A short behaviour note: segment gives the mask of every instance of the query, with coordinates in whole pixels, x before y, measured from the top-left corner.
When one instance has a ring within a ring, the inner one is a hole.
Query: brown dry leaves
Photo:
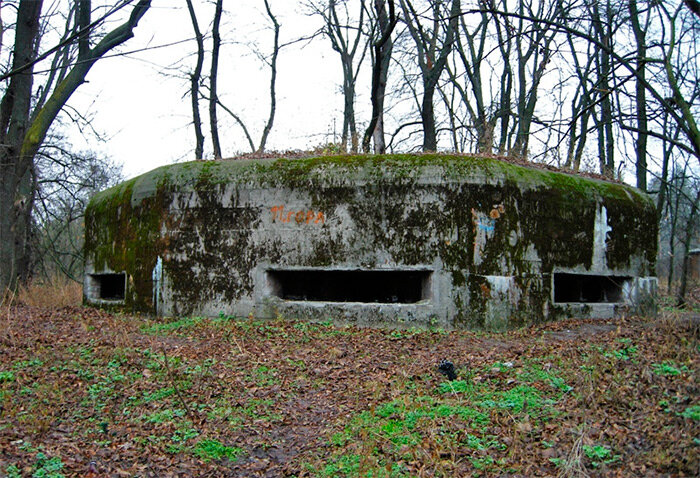
[[[332,445],[329,438],[342,430],[361,413],[420,394],[447,401],[459,395],[435,392],[444,379],[434,368],[442,358],[448,358],[474,383],[510,389],[535,360],[545,372],[556,369],[573,389],[552,404],[557,420],[539,420],[523,412],[491,411],[487,430],[506,446],[490,453],[495,459],[491,472],[534,476],[587,474],[617,476],[663,475],[690,476],[698,473],[698,421],[680,415],[685,409],[697,403],[698,321],[677,318],[600,321],[565,321],[502,334],[373,330],[289,321],[252,322],[246,319],[186,319],[176,323],[110,314],[81,306],[50,309],[22,306],[2,310],[0,350],[0,475],[16,469],[28,477],[38,469],[37,455],[61,458],[65,476],[265,476],[321,474],[325,463],[352,449],[361,451],[363,438],[380,446],[365,453],[408,456],[411,445],[396,446],[363,430],[345,449]],[[417,424],[424,437],[421,453],[404,462],[407,475],[440,476],[480,473],[473,465],[489,456],[443,438],[446,432],[463,439],[473,433],[463,421],[423,421]],[[620,456],[610,465],[593,467],[581,449],[604,443]],[[664,363],[685,367],[678,376],[653,373],[654,364]],[[201,450],[211,442],[235,451],[236,459]]]

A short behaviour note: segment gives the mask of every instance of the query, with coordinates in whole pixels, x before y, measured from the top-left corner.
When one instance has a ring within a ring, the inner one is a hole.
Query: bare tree
[[[449,9],[445,6],[445,0],[429,0],[428,8],[431,13],[431,26],[426,26],[423,19],[425,15],[418,12],[410,0],[400,0],[405,22],[416,47],[417,59],[421,73],[423,90],[420,111],[423,130],[423,151],[435,151],[437,147],[437,135],[433,100],[437,85],[451,51],[461,11],[460,0],[452,0]]]
[[[209,81],[209,106],[210,128],[211,133],[214,158],[217,159],[222,157],[221,145],[219,137],[217,113],[218,91],[217,83],[218,81],[218,69],[221,43],[220,28],[220,24],[223,11],[223,0],[216,0],[216,4],[212,30],[212,44],[211,67]]]
[[[83,82],[93,65],[106,54],[132,37],[134,29],[150,6],[150,0],[140,0],[132,9],[128,19],[101,38],[96,37],[96,27],[104,20],[104,16],[91,22],[91,1],[80,0],[75,21],[70,25],[71,33],[57,46],[40,55],[42,0],[19,0],[14,43],[12,47],[12,69],[0,77],[0,81],[10,80],[4,87],[0,107],[0,265],[0,290],[11,289],[30,276],[30,238],[33,206],[36,196],[37,180],[35,167],[37,154],[40,150],[50,128],[70,97]],[[60,82],[51,84],[51,93],[46,93],[45,101],[32,108],[34,89],[34,64],[52,54],[59,57],[58,69],[65,67],[66,72]],[[130,2],[122,2],[110,10],[110,14],[126,6]],[[67,48],[73,53],[65,54]],[[69,63],[61,63],[67,58]]]
[[[495,65],[486,65],[487,43],[490,33],[488,26],[494,21],[485,11],[479,15],[479,20],[473,28],[467,21],[466,16],[460,16],[460,30],[455,43],[456,56],[461,61],[461,65],[467,80],[464,86],[457,74],[456,68],[453,70],[448,67],[451,83],[460,93],[462,101],[468,112],[475,135],[476,152],[487,153],[491,152],[493,144],[493,132],[498,116],[489,114],[489,110],[495,110],[495,105],[489,105],[482,70],[483,65],[495,70]],[[508,89],[501,89],[501,94],[505,93]],[[497,105],[498,100],[493,98]]]
[[[197,47],[196,64],[192,73],[190,73],[190,93],[192,109],[194,132],[195,130],[195,159],[199,159],[203,158],[204,138],[199,104],[200,98],[200,93],[199,89],[200,85],[205,52],[204,49],[204,40],[193,5],[192,0],[187,0],[187,6],[195,36]]]
[[[277,20],[270,7],[268,0],[264,0],[267,15],[272,23],[274,35],[273,50],[269,63],[271,75],[270,84],[270,106],[268,118],[263,130],[260,142],[257,150],[258,154],[264,151],[268,137],[273,125],[276,111],[276,91],[277,69],[277,62],[280,49],[279,37],[280,33],[280,25]]]
[[[620,24],[624,21],[629,21],[629,15],[623,15],[627,9],[609,0],[602,4],[585,0],[579,9],[589,22],[569,22],[570,16],[552,19],[536,17],[527,13],[511,12],[491,6],[471,11],[487,11],[506,18],[516,18],[545,25],[589,43],[593,46],[596,60],[596,70],[599,112],[595,117],[604,169],[612,171],[614,148],[613,123],[629,131],[638,132],[638,127],[620,123],[618,115],[613,114],[612,93],[620,90],[627,79],[636,79],[644,88],[647,95],[647,106],[652,105],[657,109],[655,124],[648,124],[647,137],[673,142],[674,146],[700,159],[700,134],[697,123],[698,112],[696,100],[700,95],[697,54],[696,42],[697,28],[692,23],[698,21],[683,3],[647,2],[645,8],[650,9],[648,15],[652,22],[647,30],[645,69],[644,76],[638,70],[636,49],[630,54],[629,48],[623,49],[614,40],[615,34],[620,34]],[[679,127],[682,133],[678,139],[667,138],[659,124],[665,113]],[[655,38],[649,38],[650,32],[654,32]],[[619,42],[628,46],[630,42]]]
[[[89,151],[74,151],[70,142],[59,133],[54,132],[50,134],[37,155],[36,160],[37,191],[33,217],[32,266],[35,276],[47,278],[63,275],[77,282],[82,282],[83,268],[84,210],[92,194],[117,183],[123,179],[121,168],[106,158]]]
[[[349,143],[351,151],[358,152],[359,138],[357,131],[355,108],[356,86],[359,73],[369,45],[368,41],[363,33],[364,17],[366,11],[365,0],[360,0],[357,4],[358,12],[356,16],[351,13],[348,4],[348,0],[329,0],[321,3],[310,2],[309,5],[313,13],[322,17],[325,25],[323,32],[330,41],[333,49],[338,53],[341,63],[343,74],[343,80],[342,89],[344,102],[343,121],[343,127],[341,139],[341,149],[347,151]],[[337,11],[342,8],[341,14]]]
[[[256,51],[259,58],[270,67],[270,82],[269,86],[270,98],[269,112],[257,148],[249,129],[243,119],[230,108],[224,104],[218,96],[216,75],[218,75],[218,68],[220,40],[216,39],[219,35],[218,30],[221,14],[221,0],[217,0],[214,22],[215,39],[212,53],[212,65],[209,96],[210,106],[210,125],[212,129],[212,136],[218,138],[218,120],[216,116],[216,106],[221,107],[240,126],[243,131],[251,151],[255,153],[262,153],[265,149],[269,135],[273,127],[276,113],[276,100],[277,66],[279,53],[285,45],[280,43],[280,33],[281,27],[271,8],[268,0],[264,0],[266,14],[273,27],[273,49],[269,58]],[[218,155],[216,145],[214,151],[215,156],[220,157],[222,153],[219,146]]]
[[[629,0],[629,7],[630,21],[635,38],[636,48],[636,56],[635,60],[637,69],[635,84],[635,97],[638,133],[635,146],[636,154],[636,183],[638,188],[646,191],[647,187],[647,134],[648,126],[647,115],[646,92],[644,85],[646,78],[646,65],[645,65],[647,53],[646,42],[646,31],[649,27],[649,17],[648,12],[643,25],[640,20],[640,12],[637,6],[637,0]]]
[[[371,139],[373,140],[375,153],[382,154],[386,152],[386,146],[384,136],[384,104],[386,93],[386,88],[393,47],[392,34],[398,21],[398,17],[395,12],[395,5],[393,0],[388,0],[389,9],[388,14],[384,0],[374,0],[373,40],[372,45],[372,79],[371,92],[372,116],[364,135],[362,144],[364,152],[369,152]]]

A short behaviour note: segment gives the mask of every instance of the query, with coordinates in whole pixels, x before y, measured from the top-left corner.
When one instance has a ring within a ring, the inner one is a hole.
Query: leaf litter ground
[[[4,309],[0,318],[0,476],[384,476],[482,476],[505,475],[540,476],[698,476],[700,440],[700,402],[698,395],[699,320],[695,315],[667,310],[657,319],[632,317],[612,320],[569,320],[503,333],[363,329],[289,320],[260,321],[222,316],[218,318],[155,319],[111,314],[91,308],[74,307],[52,310],[18,306]],[[459,378],[449,382],[436,367],[445,357],[454,363]]]

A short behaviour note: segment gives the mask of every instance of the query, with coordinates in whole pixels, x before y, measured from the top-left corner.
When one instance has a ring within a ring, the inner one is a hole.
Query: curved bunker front
[[[566,316],[609,317],[628,306],[641,307],[653,304],[657,225],[654,205],[646,195],[629,186],[521,166],[493,159],[443,155],[353,156],[301,159],[199,161],[162,167],[95,195],[86,210],[86,302],[168,316],[224,314],[265,318],[283,316],[369,325],[435,326],[449,328],[503,328]]]

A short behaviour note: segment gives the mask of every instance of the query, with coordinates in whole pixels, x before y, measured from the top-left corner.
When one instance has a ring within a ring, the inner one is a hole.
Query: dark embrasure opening
[[[431,271],[423,270],[269,270],[268,275],[273,294],[285,300],[308,301],[408,304],[430,299],[430,281]]]
[[[126,273],[108,273],[106,274],[91,274],[90,278],[92,282],[92,299],[109,300],[124,300],[125,296],[126,278]]]
[[[554,273],[554,299],[555,303],[614,303],[623,302],[623,286],[626,281],[630,280],[630,277],[622,276],[612,276],[560,273]]]

